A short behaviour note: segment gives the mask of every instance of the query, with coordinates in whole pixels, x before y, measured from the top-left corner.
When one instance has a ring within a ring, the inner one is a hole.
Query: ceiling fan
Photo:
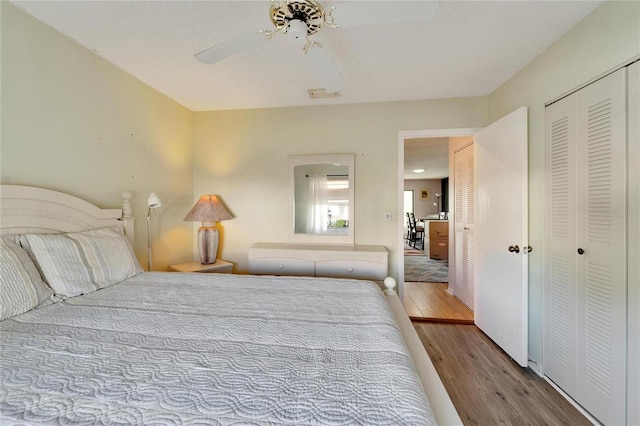
[[[426,21],[436,16],[438,9],[438,2],[433,0],[407,1],[346,1],[326,8],[316,0],[271,0],[269,15],[275,29],[271,30],[262,30],[252,33],[236,36],[227,41],[202,51],[194,55],[198,61],[209,64],[213,64],[243,50],[251,48],[271,39],[280,33],[285,34],[293,43],[300,44],[312,71],[327,93],[339,92],[344,86],[343,79],[320,43],[308,38],[326,26],[336,28],[379,24]]]

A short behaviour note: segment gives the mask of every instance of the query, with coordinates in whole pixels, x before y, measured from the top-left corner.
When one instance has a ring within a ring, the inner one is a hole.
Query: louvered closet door
[[[454,287],[455,295],[472,310],[474,305],[474,285],[473,281],[474,273],[474,173],[473,145],[469,145],[454,153],[454,189],[455,195],[454,202],[455,220],[454,224],[455,242],[455,280]]]
[[[626,206],[626,73],[624,69],[607,76],[546,108],[546,186],[544,280],[545,284],[544,301],[545,310],[544,373],[600,421],[606,424],[625,424],[626,372],[626,304],[627,299]]]
[[[640,264],[637,260],[640,252],[640,61],[627,68],[627,144],[628,168],[627,172],[628,196],[627,253],[628,270],[627,283],[628,314],[627,321],[628,326],[627,335],[628,352],[627,357],[627,425],[640,425],[640,370]]]
[[[575,224],[576,200],[576,98],[574,94],[546,108],[546,172],[547,203],[545,222],[545,239],[544,298],[545,314],[544,373],[559,386],[571,395],[575,395],[576,381],[576,232]]]
[[[583,255],[577,254],[577,351],[576,400],[605,424],[625,424],[626,345],[626,72],[623,68],[577,92],[577,191],[578,195],[577,214],[577,249],[585,250]]]

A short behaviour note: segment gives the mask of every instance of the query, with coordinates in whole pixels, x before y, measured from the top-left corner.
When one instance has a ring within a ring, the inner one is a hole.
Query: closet
[[[559,100],[546,108],[545,129],[546,134],[544,256],[544,374],[603,424],[627,424],[628,362],[637,364],[638,360],[627,359],[628,327],[628,264],[638,262],[638,253],[630,253],[627,246],[629,240],[639,236],[629,234],[629,223],[638,220],[629,214],[628,191],[638,191],[638,184],[627,179],[629,168],[640,167],[636,160],[627,156],[628,144],[638,144],[637,140],[627,141],[627,129],[638,116],[633,117],[627,113],[627,99],[638,95],[627,88],[628,77],[637,78],[638,73],[627,67],[618,70]]]

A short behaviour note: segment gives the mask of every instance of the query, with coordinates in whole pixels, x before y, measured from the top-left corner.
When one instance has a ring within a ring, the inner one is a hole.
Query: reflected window
[[[327,176],[328,210],[327,214],[328,216],[328,228],[347,228],[349,225],[348,218],[349,220],[349,187],[348,176],[345,175],[339,176]]]
[[[347,166],[307,164],[307,165],[296,166],[294,172],[296,176],[304,177],[304,179],[296,179],[295,199],[296,211],[296,218],[295,233],[322,234],[347,234],[349,225],[349,182]]]

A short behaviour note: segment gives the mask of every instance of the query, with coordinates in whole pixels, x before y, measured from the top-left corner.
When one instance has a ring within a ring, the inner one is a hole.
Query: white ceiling
[[[437,138],[423,138],[405,139],[404,146],[404,180],[423,179],[441,179],[449,176],[449,166],[448,162],[449,156],[449,138],[445,137]],[[424,169],[425,171],[421,173],[413,173],[414,169]]]
[[[430,22],[402,24],[385,24],[338,29],[325,26],[311,38],[323,44],[346,82],[340,97],[329,99],[309,99],[306,90],[320,87],[307,66],[299,47],[280,35],[258,47],[235,55],[213,65],[202,64],[193,58],[194,54],[237,35],[273,28],[268,16],[269,1],[13,1],[18,7],[80,43],[115,65],[188,108],[195,111],[429,99],[488,95],[598,6],[603,1],[441,1],[438,16]],[[398,2],[398,7],[411,7],[411,2]]]

